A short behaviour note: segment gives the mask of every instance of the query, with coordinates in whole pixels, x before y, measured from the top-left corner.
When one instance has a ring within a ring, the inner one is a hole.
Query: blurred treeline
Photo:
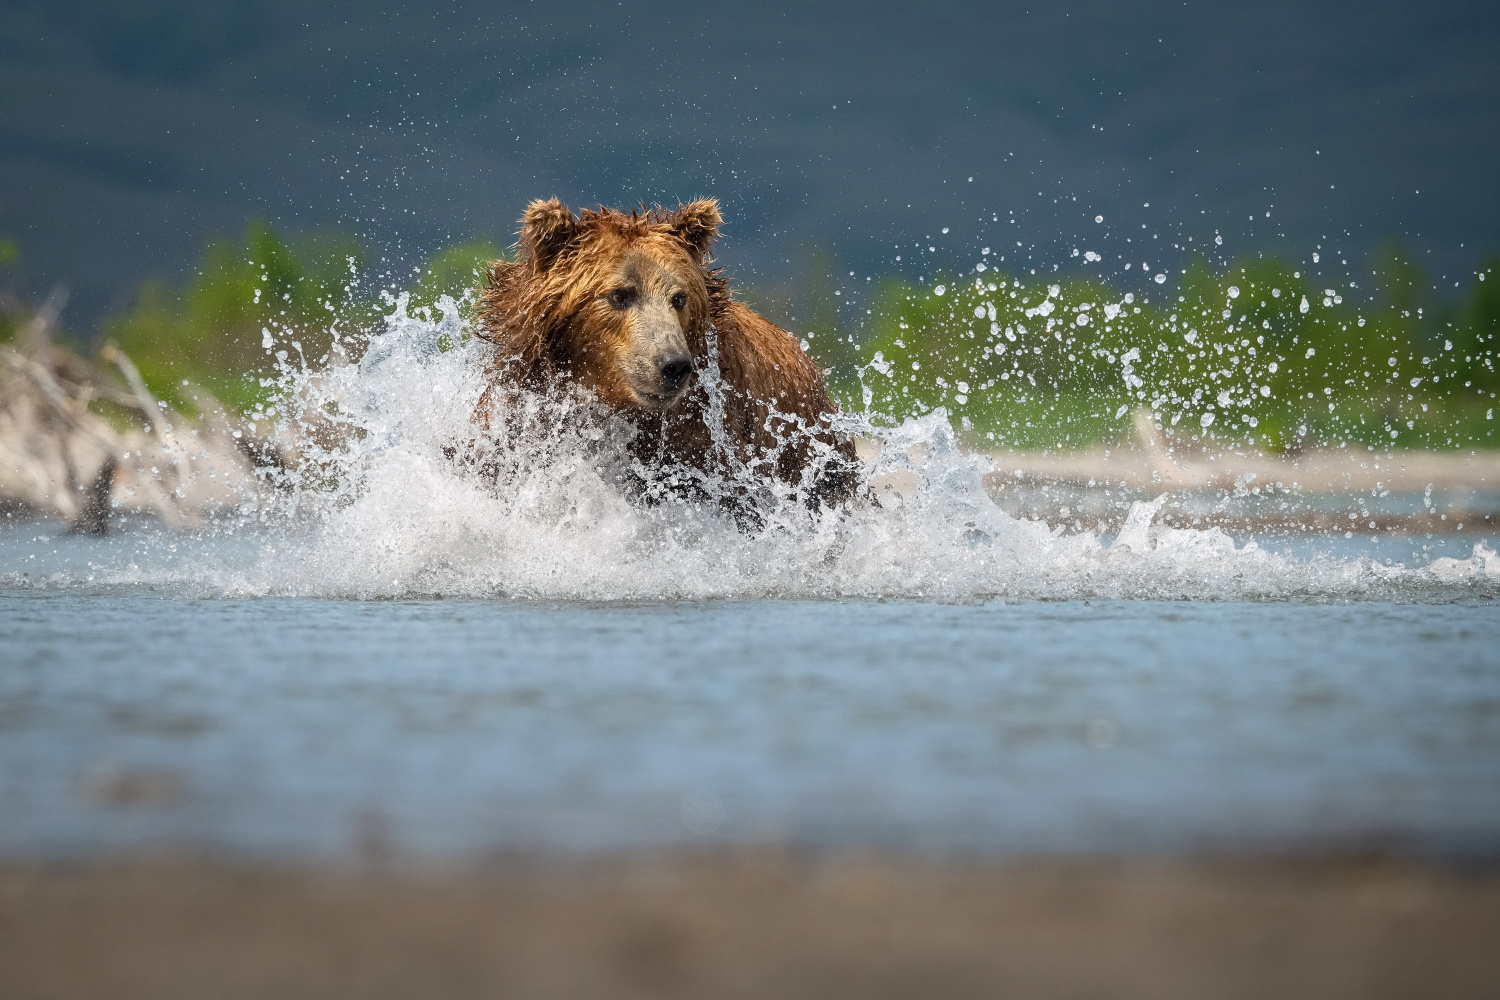
[[[1315,444],[1357,443],[1405,448],[1495,447],[1500,358],[1500,260],[1487,260],[1456,298],[1439,300],[1415,264],[1393,245],[1379,257],[1367,282],[1315,280],[1296,265],[1270,258],[1243,259],[1222,270],[1194,261],[1175,280],[1126,294],[1097,279],[1023,276],[985,267],[962,278],[871,282],[855,310],[830,278],[798,291],[750,288],[742,294],[802,337],[830,372],[829,383],[844,407],[893,421],[943,406],[972,443],[1031,450],[1083,448],[1128,439],[1137,413],[1148,410],[1170,444],[1294,449]],[[247,410],[267,398],[279,355],[294,364],[326,364],[337,332],[343,343],[358,343],[392,307],[381,291],[406,291],[411,313],[476,287],[482,265],[500,255],[500,247],[478,242],[447,248],[401,279],[372,285],[364,249],[353,239],[328,235],[292,244],[263,223],[252,223],[240,239],[210,241],[193,277],[180,287],[148,281],[129,311],[105,323],[101,342],[114,342],[133,358],[153,392],[176,404],[184,380],[208,389],[229,406]],[[0,340],[11,335],[18,323],[14,308],[0,318]],[[0,263],[17,252],[14,244],[0,243]]]

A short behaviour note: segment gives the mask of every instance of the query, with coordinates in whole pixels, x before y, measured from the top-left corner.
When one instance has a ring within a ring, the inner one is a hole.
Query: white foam
[[[1366,559],[1297,559],[1236,542],[1221,530],[1171,529],[1152,522],[1165,497],[1134,505],[1116,539],[1015,519],[997,507],[981,485],[989,460],[961,449],[942,410],[879,431],[863,418],[847,417],[849,430],[880,437],[880,454],[864,467],[869,493],[878,498],[845,511],[814,513],[795,495],[766,507],[763,526],[748,530],[715,505],[667,498],[654,507],[636,502],[617,484],[625,426],[599,419],[584,404],[524,400],[523,433],[484,445],[502,470],[493,483],[444,453],[476,438],[470,418],[482,389],[483,344],[464,343],[456,305],[445,298],[436,319],[407,316],[404,297],[359,363],[319,372],[286,371],[287,426],[303,431],[323,423],[301,466],[241,522],[219,525],[197,539],[183,539],[170,556],[119,545],[77,570],[24,578],[30,583],[150,584],[220,595],[301,595],[367,599],[436,594],[569,600],[886,597],[949,600],[1111,598],[1224,599],[1387,597],[1496,586],[1500,559],[1480,545],[1470,560],[1441,559],[1414,570]]]

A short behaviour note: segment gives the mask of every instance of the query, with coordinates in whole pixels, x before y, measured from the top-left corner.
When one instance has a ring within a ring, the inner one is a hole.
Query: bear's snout
[[[691,360],[687,354],[665,356],[658,363],[663,393],[674,396],[683,389],[692,373]]]
[[[672,406],[682,395],[693,373],[691,357],[679,347],[675,349],[669,347],[652,353],[644,371],[650,373],[643,378],[632,379],[633,387],[641,404],[649,408],[663,410]]]

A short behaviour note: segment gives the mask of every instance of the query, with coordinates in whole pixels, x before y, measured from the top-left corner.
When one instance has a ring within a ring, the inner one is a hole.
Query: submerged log
[[[113,489],[117,464],[112,454],[107,459],[85,492],[83,503],[71,526],[73,532],[79,534],[102,535],[107,533],[110,508],[110,500]]]

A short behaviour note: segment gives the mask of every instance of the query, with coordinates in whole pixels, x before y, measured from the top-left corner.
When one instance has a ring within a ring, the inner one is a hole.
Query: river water
[[[984,491],[985,459],[961,450],[942,411],[898,425],[854,427],[883,441],[869,476],[881,502],[820,514],[785,496],[750,527],[697,502],[633,503],[609,475],[610,429],[554,411],[531,438],[504,442],[499,480],[479,482],[444,456],[471,428],[480,367],[449,326],[399,317],[358,363],[323,373],[289,373],[280,421],[338,418],[292,473],[196,533],[119,520],[108,538],[71,537],[54,524],[6,519],[0,527],[0,855],[72,856],[185,847],[247,856],[468,858],[512,850],[587,851],[693,844],[870,845],[934,850],[1108,854],[1221,850],[1390,850],[1492,856],[1500,850],[1500,558],[1487,535],[1264,538],[1162,526],[1155,519],[1166,498],[1130,500],[1113,535],[1009,517]]]
[[[464,858],[509,849],[590,850],[688,843],[865,844],[950,850],[1128,853],[1187,850],[1364,848],[1492,855],[1500,845],[1500,614],[1488,585],[1446,585],[1391,600],[1295,596],[1273,600],[754,599],[567,601],[509,597],[383,599],[210,595],[193,586],[65,580],[57,572],[43,585],[12,578],[0,595],[0,852],[52,856],[162,845],[271,856],[344,857],[388,853]],[[29,524],[4,533],[5,564],[34,564],[38,549],[61,561],[129,545],[49,536]],[[190,542],[157,540],[196,560]]]

